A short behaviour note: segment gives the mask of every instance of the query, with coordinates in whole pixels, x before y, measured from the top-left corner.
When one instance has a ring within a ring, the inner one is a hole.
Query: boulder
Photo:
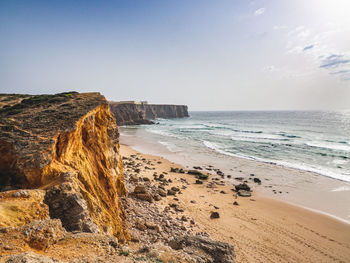
[[[134,193],[137,194],[144,194],[148,191],[146,191],[146,187],[143,185],[137,185],[134,190]]]
[[[220,216],[218,212],[211,212],[210,218],[212,219],[216,219],[221,217]]]
[[[254,180],[254,184],[255,183],[261,184],[261,180],[258,178],[254,178],[253,182]]]
[[[190,170],[186,173],[193,175],[198,175],[196,176],[202,175],[202,172],[201,172],[197,170]]]
[[[251,192],[249,191],[243,190],[239,190],[238,193],[239,196],[244,197],[251,197]]]
[[[202,180],[204,180],[208,179],[208,175],[201,174],[197,176],[199,177],[198,178]]]
[[[223,242],[215,241],[209,239],[196,236],[188,236],[184,236],[176,237],[169,241],[169,246],[175,250],[180,250],[194,258],[194,261],[200,263],[235,263],[235,258],[234,247],[228,244]]]
[[[174,190],[170,189],[167,190],[167,195],[175,195],[176,193]]]
[[[151,194],[147,193],[139,193],[135,195],[137,199],[144,200],[142,201],[147,201],[151,203],[153,202],[153,196],[152,198]]]
[[[243,190],[247,191],[251,191],[250,187],[245,183],[237,185],[236,184],[235,189],[236,191]]]

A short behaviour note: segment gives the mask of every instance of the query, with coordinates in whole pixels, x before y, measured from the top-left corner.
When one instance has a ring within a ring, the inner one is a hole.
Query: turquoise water
[[[222,157],[232,156],[265,162],[312,172],[343,181],[350,182],[350,111],[335,112],[315,111],[274,111],[258,112],[250,111],[243,112],[235,111],[233,112],[190,112],[190,118],[165,120],[161,119],[157,120],[158,124],[149,126],[127,127],[121,129],[122,136],[147,136],[147,139],[164,146],[171,152],[182,152],[208,154],[214,153]],[[139,133],[134,133],[136,128]]]

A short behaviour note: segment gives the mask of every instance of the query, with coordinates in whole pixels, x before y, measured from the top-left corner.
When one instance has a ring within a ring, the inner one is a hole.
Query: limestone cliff
[[[186,105],[167,105],[145,104],[121,103],[109,102],[111,109],[115,116],[118,125],[127,125],[148,124],[152,124],[154,119],[158,118],[162,118],[166,119],[171,118],[179,118],[188,117],[188,110]]]
[[[44,201],[48,206],[51,218],[60,218],[63,226],[69,231],[78,230],[88,232],[103,232],[115,235],[120,240],[124,240],[127,234],[124,225],[124,214],[119,198],[126,193],[123,178],[122,164],[119,152],[119,138],[118,129],[113,115],[105,98],[98,93],[89,93],[81,94],[73,92],[53,95],[12,95],[0,94],[0,191],[25,188],[46,190]]]

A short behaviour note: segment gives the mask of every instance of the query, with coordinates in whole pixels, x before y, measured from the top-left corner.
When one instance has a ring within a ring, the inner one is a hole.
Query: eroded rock
[[[195,236],[182,236],[180,237],[175,237],[173,240],[169,241],[169,246],[176,250],[182,250],[186,253],[192,256],[197,262],[202,263],[234,263],[235,259],[234,248],[229,244],[217,241],[213,241],[209,239]]]

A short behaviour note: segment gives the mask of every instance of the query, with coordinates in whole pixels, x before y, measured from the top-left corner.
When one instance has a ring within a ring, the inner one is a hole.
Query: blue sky
[[[281,0],[181,1],[10,1],[2,0],[0,4],[0,93],[54,93],[71,90],[83,91],[99,91],[111,100],[147,100],[154,103],[169,103],[188,104],[191,110],[268,110],[291,109],[350,109],[350,38],[350,1],[346,0]]]

